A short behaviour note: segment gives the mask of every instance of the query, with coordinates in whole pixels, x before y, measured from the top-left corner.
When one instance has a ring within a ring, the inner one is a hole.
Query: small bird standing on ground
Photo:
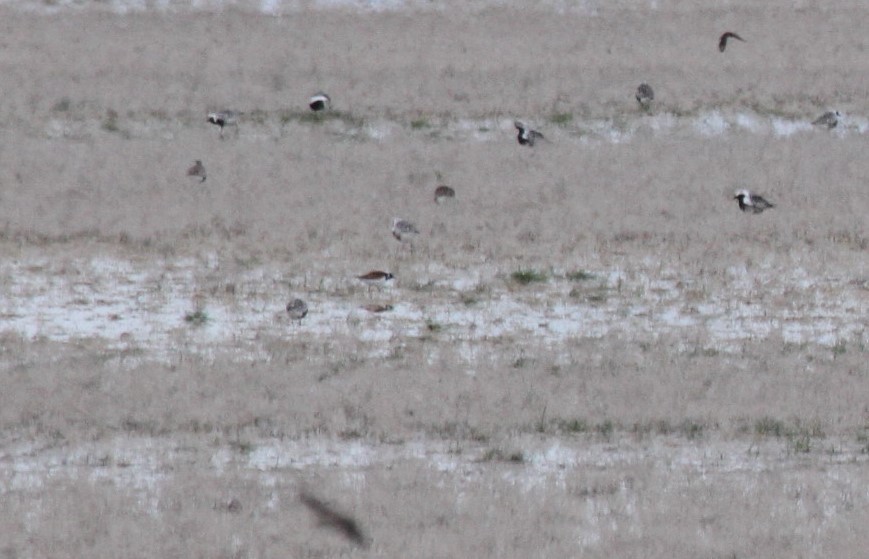
[[[377,283],[383,283],[390,280],[394,279],[394,275],[391,273],[378,270],[374,270],[367,273],[356,277],[361,281],[372,284]]]
[[[394,279],[394,275],[391,273],[378,270],[373,270],[357,277],[357,279],[368,286],[368,289],[370,293],[371,287],[376,287],[379,289],[388,282]]]
[[[200,178],[200,183],[205,182],[206,178],[206,170],[201,160],[196,160],[194,164],[187,171],[187,176],[191,177]]]
[[[395,239],[402,242],[411,242],[415,237],[419,235],[419,231],[414,224],[406,220],[396,217],[394,217],[392,225],[392,234]]]
[[[838,111],[828,111],[816,119],[812,124],[818,126],[823,126],[829,129],[835,128],[838,124],[841,113]]]
[[[724,33],[720,37],[718,45],[719,51],[723,53],[726,49],[727,43],[729,38],[735,39],[739,41],[746,42],[745,40],[735,33],[729,31]]]
[[[358,545],[363,546],[367,545],[366,539],[355,519],[350,516],[337,511],[322,501],[306,492],[302,492],[299,496],[301,501],[317,518],[319,525],[330,528],[342,534],[345,538]]]
[[[643,109],[648,109],[654,99],[654,92],[651,86],[646,83],[641,83],[638,87],[636,92],[635,97],[637,101]]]
[[[450,187],[445,185],[441,185],[436,188],[434,192],[434,201],[439,204],[451,199],[455,198],[455,190]]]
[[[735,193],[734,199],[738,200],[739,208],[744,212],[750,212],[756,214],[762,213],[764,210],[775,207],[775,206],[760,195],[752,194],[747,189],[742,189]]]
[[[210,112],[207,116],[207,121],[220,127],[220,136],[223,137],[224,127],[227,126],[236,126],[236,135],[238,132],[238,117],[242,114],[236,111],[225,110],[223,111]]]
[[[328,109],[331,107],[331,100],[329,96],[324,92],[320,91],[310,97],[309,102],[309,107],[311,110],[316,112]]]
[[[302,300],[297,298],[289,302],[286,307],[286,310],[291,320],[298,321],[300,325],[302,320],[308,313],[308,305]]]
[[[517,138],[519,145],[528,145],[529,147],[533,147],[537,139],[545,139],[542,133],[527,127],[521,122],[517,120],[513,122],[515,127],[518,131]]]
[[[361,308],[371,313],[377,314],[392,311],[394,307],[390,304],[379,304],[373,303],[371,304],[363,305]]]

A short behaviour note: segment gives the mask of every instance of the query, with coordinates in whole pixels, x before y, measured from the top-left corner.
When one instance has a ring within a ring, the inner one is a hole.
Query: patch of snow
[[[713,111],[701,115],[695,120],[694,125],[695,129],[702,135],[707,136],[715,136],[723,134],[731,126],[719,111]]]

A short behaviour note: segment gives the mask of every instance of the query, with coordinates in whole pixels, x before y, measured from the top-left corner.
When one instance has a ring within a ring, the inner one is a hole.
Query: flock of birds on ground
[[[758,214],[776,206],[762,196],[745,189],[739,189],[732,198],[737,201],[739,209],[747,213]],[[394,238],[403,243],[407,243],[413,252],[413,241],[420,233],[418,229],[412,222],[397,217],[393,219],[391,231]],[[230,110],[208,112],[206,121],[219,127],[222,139],[226,127],[235,127],[237,134],[239,119],[243,113]],[[534,147],[537,142],[546,139],[543,134],[520,121],[515,119],[514,124],[517,131],[517,141],[521,146]],[[394,279],[393,274],[379,270],[372,270],[355,278],[370,287],[381,286]],[[635,98],[641,109],[649,111],[655,98],[654,89],[648,83],[642,83],[636,89]],[[308,314],[308,306],[302,299],[294,299],[287,304],[286,311],[290,319],[299,323]],[[308,106],[313,112],[328,111],[331,107],[331,97],[324,92],[320,91],[309,97]],[[838,110],[825,113],[811,123],[816,126],[832,129],[836,127],[841,116]],[[454,189],[445,185],[439,185],[434,192],[434,201],[439,204],[455,198],[456,194]],[[197,160],[187,171],[188,176],[197,179],[199,183],[205,183],[207,176],[205,166],[201,160]],[[727,31],[719,37],[718,48],[721,53],[725,52],[729,39],[746,42],[738,33]],[[361,307],[371,312],[377,313],[392,310],[392,305],[371,304]]]
[[[301,492],[300,500],[318,520],[319,524],[337,531],[356,545],[366,545],[366,538],[353,518],[339,512],[307,492]],[[735,194],[739,209],[746,213],[759,214],[775,206],[762,196],[741,188]],[[393,219],[391,231],[394,238],[400,242],[408,244],[413,251],[412,241],[421,233],[412,222],[397,217]],[[227,126],[233,126],[238,132],[238,122],[241,112],[225,110],[207,113],[207,121],[219,127],[221,139]],[[517,141],[521,146],[534,147],[537,142],[546,139],[542,133],[527,126],[517,119],[514,123],[517,133]],[[394,279],[394,274],[379,270],[372,270],[355,278],[370,288],[384,285]],[[308,305],[303,299],[295,298],[286,305],[286,311],[291,321],[300,323],[308,314]],[[648,83],[641,83],[637,88],[635,95],[636,100],[642,110],[649,110],[655,98],[654,90]],[[310,97],[308,104],[310,110],[317,112],[331,109],[331,97],[322,91]],[[811,123],[816,126],[832,129],[836,127],[841,116],[838,110],[825,113]],[[439,204],[455,198],[455,189],[442,184],[434,190],[434,201]],[[196,160],[186,174],[202,183],[206,181],[207,176],[205,167],[201,160]],[[727,31],[719,37],[718,50],[724,53],[730,39],[747,42],[737,34]],[[393,306],[386,304],[368,304],[361,308],[373,313],[391,311]]]
[[[412,253],[413,249],[412,241],[421,233],[411,221],[397,217],[393,219],[391,231],[394,238],[400,242],[407,243]],[[219,127],[222,139],[225,127],[232,126],[237,130],[239,117],[243,114],[237,111],[226,110],[207,113],[207,121]],[[394,279],[394,274],[378,270],[372,270],[355,278],[370,288],[384,285]],[[301,299],[295,298],[286,305],[286,311],[291,321],[300,323],[306,317],[309,309],[307,303]],[[318,92],[309,98],[308,107],[315,112],[327,110],[331,107],[331,98],[325,92]],[[434,190],[434,201],[439,204],[455,198],[456,192],[451,186],[441,185]],[[187,176],[197,179],[199,183],[204,183],[208,176],[202,160],[197,160],[187,171]],[[392,305],[384,304],[368,304],[361,307],[371,313],[380,313],[392,310]],[[528,140],[522,140],[520,131],[520,144],[533,145],[535,139],[544,137],[538,131],[528,131]]]

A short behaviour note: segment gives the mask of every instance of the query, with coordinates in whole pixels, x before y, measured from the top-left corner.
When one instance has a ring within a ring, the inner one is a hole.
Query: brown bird
[[[206,171],[204,166],[201,160],[196,160],[194,164],[187,171],[187,176],[191,177],[195,177],[200,179],[199,183],[205,182],[206,178]]]
[[[454,189],[450,187],[445,185],[441,185],[436,188],[434,192],[434,201],[439,204],[445,202],[446,200],[455,198],[456,193]]]
[[[392,311],[394,307],[390,304],[375,304],[371,304],[363,305],[361,308],[369,312],[377,314],[385,312]]]
[[[317,517],[318,523],[322,526],[331,528],[339,532],[346,538],[354,543],[363,547],[367,545],[366,539],[356,521],[352,517],[338,512],[322,501],[311,495],[305,492],[301,492],[299,497],[302,503]]]
[[[720,52],[724,52],[726,48],[728,39],[732,38],[743,42],[747,42],[745,40],[735,33],[729,31],[724,33],[720,37],[718,47]]]
[[[646,83],[641,83],[638,87],[636,92],[635,97],[637,101],[643,109],[648,109],[654,99],[654,92],[651,86]]]
[[[369,295],[374,287],[379,291],[386,285],[394,280],[394,275],[391,273],[378,270],[373,270],[361,275],[355,277],[363,283],[366,284]]]
[[[839,121],[839,118],[843,115],[838,111],[830,111],[825,113],[812,122],[813,125],[827,127],[828,129],[832,129],[836,127]]]
[[[357,279],[368,286],[368,291],[370,292],[372,287],[377,287],[379,291],[381,286],[385,285],[394,279],[394,275],[391,273],[378,270],[373,270],[361,275],[357,276]]]
[[[295,299],[286,304],[286,310],[291,320],[298,321],[300,325],[302,320],[308,313],[308,306],[302,299]]]
[[[373,270],[366,273],[357,277],[357,279],[367,283],[381,283],[394,279],[394,274],[377,270]]]

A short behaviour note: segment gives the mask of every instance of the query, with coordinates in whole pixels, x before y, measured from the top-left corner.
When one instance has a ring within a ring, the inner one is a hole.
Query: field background
[[[552,2],[537,4],[481,2],[390,3],[381,11],[350,3],[251,5],[126,9],[120,4],[10,3],[0,11],[0,557],[860,557],[869,545],[869,367],[867,363],[869,211],[867,5],[857,2],[821,9],[799,2]],[[303,487],[357,518],[370,544],[361,548],[318,526],[296,497]],[[777,207],[758,216],[739,213],[732,192],[745,187],[764,193]],[[415,221],[422,233],[412,246],[398,244],[388,232],[393,215]],[[516,144],[514,118],[531,123],[548,137],[532,150]],[[353,278],[373,268],[395,272],[395,286],[371,290]],[[205,112],[227,108],[245,112],[222,139]],[[305,100],[321,88],[333,97],[333,112],[313,118]],[[290,323],[282,309],[293,296],[307,300],[312,311],[300,324]],[[632,95],[640,82],[652,83],[657,98],[650,113],[640,112]],[[809,122],[832,108],[846,115],[834,131],[813,128]],[[195,158],[204,160],[209,178],[200,185],[184,175]],[[431,195],[439,183],[455,187],[456,200],[436,206]],[[735,30],[748,40],[717,51],[717,37]],[[361,305],[392,304],[393,311],[372,315]]]

